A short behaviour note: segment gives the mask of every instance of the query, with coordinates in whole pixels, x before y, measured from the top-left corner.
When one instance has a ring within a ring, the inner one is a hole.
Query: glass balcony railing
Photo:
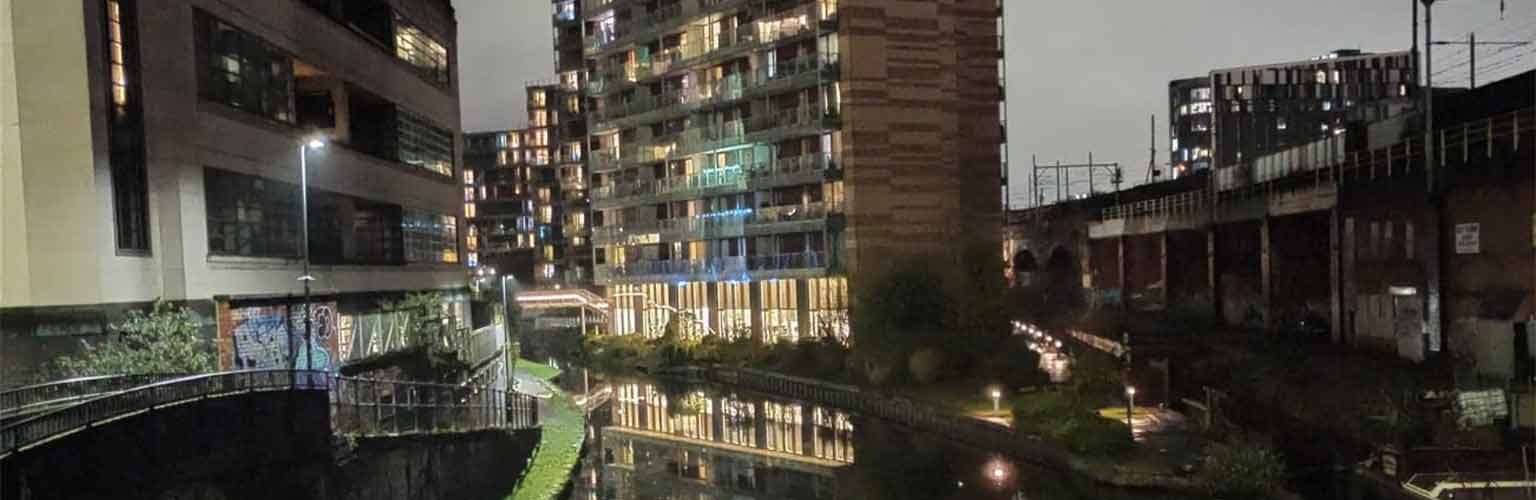
[[[630,262],[621,264],[595,266],[596,281],[600,284],[628,281],[649,280],[663,280],[714,281],[741,277],[747,270],[746,259],[742,257],[718,257],[701,260],[663,260]]]
[[[633,182],[604,186],[594,189],[592,195],[595,200],[607,201],[633,197],[687,193],[701,193],[705,191],[724,189],[743,192],[755,185],[804,184],[821,180],[829,169],[835,168],[837,155],[830,153],[814,153],[795,157],[777,158],[755,163],[744,167],[736,165],[713,169],[691,175],[671,177],[659,180]]]
[[[805,252],[754,256],[748,258],[748,264],[749,270],[754,272],[763,271],[777,271],[819,269],[827,266],[826,256],[824,252],[809,251]]]
[[[612,103],[593,114],[598,129],[614,126],[613,121],[661,110],[685,111],[702,106],[741,99],[757,91],[785,85],[799,77],[812,74],[821,70],[834,70],[838,68],[838,55],[834,53],[817,57],[807,56],[785,61],[747,73],[731,75],[718,81],[685,89],[674,89],[659,95],[643,95],[631,101]]]
[[[809,221],[825,219],[828,215],[840,209],[839,205],[823,202],[757,208],[746,222],[750,225],[757,225]]]

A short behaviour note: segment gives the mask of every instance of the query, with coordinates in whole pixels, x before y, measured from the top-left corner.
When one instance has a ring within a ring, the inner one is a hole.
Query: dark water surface
[[[794,400],[760,395],[725,387],[660,380],[631,378],[602,384],[589,379],[593,391],[612,390],[613,401],[593,413],[588,425],[589,451],[578,472],[572,497],[577,500],[646,499],[734,500],[947,499],[1004,500],[1021,499],[1135,499],[1174,498],[1179,496],[1101,488],[1066,474],[1048,471],[989,452],[955,444],[942,437],[918,432],[886,422]]]

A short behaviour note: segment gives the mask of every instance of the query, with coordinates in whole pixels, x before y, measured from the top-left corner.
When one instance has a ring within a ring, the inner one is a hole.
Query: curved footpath
[[[519,369],[515,374],[519,389],[539,397],[541,431],[540,440],[522,477],[506,500],[553,500],[560,495],[569,481],[580,459],[580,451],[585,441],[585,413],[571,396],[550,382],[559,372],[544,374],[549,380],[535,376],[530,371],[522,370],[523,363],[518,363]]]
[[[1033,436],[1021,435],[1007,426],[967,416],[948,414],[929,405],[841,384],[756,370],[713,366],[694,366],[664,370],[661,375],[687,378],[740,387],[768,394],[801,399],[895,422],[928,432],[936,433],[975,447],[1007,453],[1019,459],[1064,472],[1076,474],[1102,484],[1123,488],[1147,488],[1193,493],[1198,487],[1189,477],[1174,472],[1178,464],[1145,462],[1123,464],[1085,458]],[[1272,493],[1271,498],[1284,499],[1300,498],[1284,491]]]

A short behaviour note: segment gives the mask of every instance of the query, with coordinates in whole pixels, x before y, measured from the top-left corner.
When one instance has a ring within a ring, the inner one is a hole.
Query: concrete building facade
[[[595,277],[613,303],[610,332],[659,335],[674,314],[687,313],[689,333],[760,337],[771,341],[846,335],[849,282],[881,274],[894,259],[930,255],[938,266],[966,239],[995,241],[1003,183],[1000,3],[993,0],[890,1],[886,0],[702,1],[647,2],[584,0],[580,8],[586,73],[580,83],[590,101],[588,111]],[[561,50],[558,61],[563,69],[571,54]]]
[[[187,303],[205,314],[229,369],[287,364],[286,335],[305,313],[291,308],[302,291],[300,155],[305,155],[309,172],[309,234],[317,324],[311,346],[331,365],[359,352],[350,345],[390,326],[377,310],[379,301],[413,290],[456,290],[465,286],[459,172],[455,11],[448,0],[283,0],[251,3],[220,0],[94,0],[0,3],[0,168],[0,301],[8,374],[31,367],[14,359],[44,363],[65,346],[78,346],[79,336],[99,334],[125,310],[159,298]],[[303,143],[318,136],[329,145],[305,151]]]

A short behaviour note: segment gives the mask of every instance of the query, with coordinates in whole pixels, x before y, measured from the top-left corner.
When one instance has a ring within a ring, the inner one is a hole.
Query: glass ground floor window
[[[657,283],[615,286],[610,288],[609,298],[613,308],[610,318],[610,331],[616,334],[642,334],[651,338],[660,337],[673,322],[673,315],[687,315],[675,322],[690,339],[713,334],[732,340],[757,335],[766,342],[795,342],[815,338],[828,337],[844,341],[848,340],[848,289],[846,277],[770,280],[751,282],[711,282]]]

